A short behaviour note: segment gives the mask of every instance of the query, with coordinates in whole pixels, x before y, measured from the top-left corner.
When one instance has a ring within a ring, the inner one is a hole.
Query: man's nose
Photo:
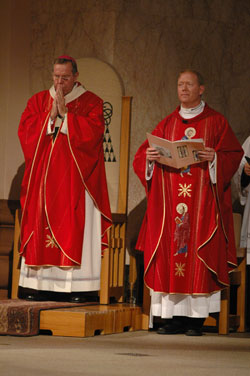
[[[62,77],[59,77],[58,79],[58,83],[61,84],[62,84],[63,80]]]

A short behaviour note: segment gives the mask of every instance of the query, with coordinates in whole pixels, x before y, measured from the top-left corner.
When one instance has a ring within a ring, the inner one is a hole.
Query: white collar
[[[181,106],[180,109],[179,114],[185,119],[190,119],[198,115],[203,112],[205,105],[205,103],[202,99],[201,102],[196,107],[192,108],[185,108]]]
[[[65,104],[66,104],[74,100],[84,93],[87,90],[81,85],[79,85],[76,83],[73,88],[71,92],[66,95],[65,96]],[[56,92],[54,86],[54,84],[49,90],[50,94],[53,99],[55,98]]]

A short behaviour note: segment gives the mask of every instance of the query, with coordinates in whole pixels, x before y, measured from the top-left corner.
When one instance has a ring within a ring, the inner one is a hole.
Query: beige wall
[[[8,196],[10,184],[21,161],[18,145],[15,136],[18,117],[29,94],[49,87],[51,83],[51,63],[54,57],[64,53],[71,54],[76,58],[87,57],[94,57],[111,64],[121,77],[125,88],[125,95],[133,95],[132,112],[132,123],[129,192],[129,211],[133,211],[144,198],[144,191],[132,170],[132,162],[134,154],[145,137],[146,131],[151,131],[157,123],[177,106],[176,87],[177,72],[186,67],[191,67],[201,71],[206,78],[207,88],[205,97],[210,105],[227,116],[240,141],[244,140],[249,133],[250,103],[249,86],[250,36],[250,2],[242,0],[198,0],[70,0],[36,0],[31,2],[22,0],[16,2],[19,9],[15,8],[11,16],[7,5],[7,16],[5,20],[7,35],[4,43],[9,55],[4,63],[11,81],[5,77],[5,85],[9,94],[8,107],[4,115],[7,121],[1,124],[1,131],[5,137],[5,153],[1,151],[1,158],[4,162],[4,184],[1,188],[0,197]],[[14,65],[9,58],[17,47],[18,64]],[[18,33],[12,27],[15,22],[23,23]],[[30,10],[32,15],[30,23],[31,32],[28,36],[28,22]],[[21,85],[20,91],[16,92],[16,78]],[[14,32],[22,43],[13,40]],[[28,44],[29,36],[31,40],[30,54]],[[19,48],[24,42],[24,49]],[[13,151],[16,159],[13,161]],[[15,71],[18,65],[19,72]],[[11,25],[6,21],[10,19]]]
[[[1,50],[0,69],[1,75],[0,98],[0,130],[1,134],[0,143],[0,198],[4,198],[19,199],[20,177],[16,176],[18,171],[23,162],[23,158],[17,135],[17,130],[20,117],[29,96],[29,67],[30,45],[30,28],[29,5],[29,0],[5,0],[1,2],[1,12],[0,35]]]

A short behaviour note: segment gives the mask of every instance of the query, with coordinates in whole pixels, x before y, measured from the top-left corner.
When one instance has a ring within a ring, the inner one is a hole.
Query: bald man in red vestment
[[[76,61],[72,57],[63,55],[55,60],[53,68],[53,85],[50,89],[35,94],[29,101],[22,115],[18,132],[25,159],[25,172],[22,185],[21,196],[22,215],[21,224],[21,246],[22,264],[19,285],[29,289],[26,298],[39,300],[45,296],[42,292],[54,292],[53,299],[57,299],[61,293],[66,293],[70,300],[76,302],[83,300],[82,292],[97,291],[100,287],[100,273],[101,253],[107,246],[107,230],[111,223],[111,217],[104,164],[103,143],[104,122],[103,115],[103,101],[93,93],[87,90],[77,81],[78,73]]]
[[[201,98],[205,89],[203,79],[198,72],[187,70],[180,74],[178,80],[178,96],[181,104],[176,110],[159,123],[152,133],[156,136],[172,141],[190,139],[204,139],[205,150],[197,152],[200,162],[181,169],[176,169],[159,163],[160,153],[145,141],[136,153],[134,161],[134,169],[145,188],[148,202],[147,209],[137,243],[136,249],[144,251],[144,280],[151,293],[151,327],[153,324],[153,316],[159,316],[166,320],[164,326],[158,329],[158,334],[171,334],[184,333],[188,335],[201,335],[205,318],[212,312],[220,312],[220,291],[229,285],[229,274],[236,266],[236,255],[233,226],[230,181],[240,162],[242,155],[242,149],[227,121],[222,115],[209,107]]]

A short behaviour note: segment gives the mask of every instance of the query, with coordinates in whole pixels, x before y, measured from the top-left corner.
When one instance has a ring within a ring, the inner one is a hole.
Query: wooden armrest
[[[242,259],[246,257],[246,248],[237,248],[237,259]],[[240,261],[242,260],[237,260]]]
[[[112,213],[112,220],[114,224],[125,223],[127,222],[127,215],[123,213]]]
[[[236,270],[231,273],[230,274],[230,284],[233,285],[239,286],[241,283],[241,272]]]

